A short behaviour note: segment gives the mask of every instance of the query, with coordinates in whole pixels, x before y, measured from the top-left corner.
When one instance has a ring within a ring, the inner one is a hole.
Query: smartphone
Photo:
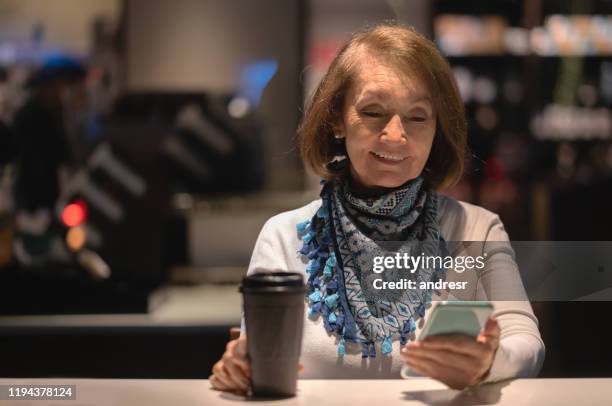
[[[493,310],[493,306],[490,302],[480,301],[443,301],[433,308],[430,316],[419,337],[419,342],[430,336],[453,334],[460,334],[475,337],[479,335],[487,320]],[[404,365],[401,371],[402,378],[406,378],[414,376],[419,376],[406,365]]]

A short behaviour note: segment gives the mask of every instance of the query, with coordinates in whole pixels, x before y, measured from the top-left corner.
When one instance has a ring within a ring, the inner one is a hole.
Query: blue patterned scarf
[[[338,356],[345,355],[345,340],[362,343],[362,357],[375,356],[375,342],[380,342],[383,354],[389,354],[392,349],[392,340],[398,333],[402,346],[416,329],[416,321],[424,316],[426,307],[431,301],[431,291],[414,289],[401,291],[395,297],[373,300],[366,293],[363,285],[367,285],[366,275],[371,274],[372,256],[378,254],[383,255],[387,252],[381,247],[380,242],[391,241],[402,241],[399,251],[414,252],[414,241],[429,241],[437,243],[442,240],[437,219],[437,195],[423,188],[423,180],[420,176],[395,191],[375,198],[359,198],[352,193],[346,177],[324,182],[321,193],[322,205],[311,219],[297,225],[297,230],[304,244],[299,253],[307,258],[309,317],[313,318],[322,317],[326,332],[338,336]],[[420,269],[414,274],[417,282],[444,279],[445,269]]]

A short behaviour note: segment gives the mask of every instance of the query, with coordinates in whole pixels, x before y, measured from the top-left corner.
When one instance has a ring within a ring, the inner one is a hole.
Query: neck
[[[354,197],[361,198],[376,198],[392,192],[400,188],[405,185],[397,187],[391,188],[376,186],[365,186],[357,181],[350,175],[348,180],[349,184],[349,188]]]

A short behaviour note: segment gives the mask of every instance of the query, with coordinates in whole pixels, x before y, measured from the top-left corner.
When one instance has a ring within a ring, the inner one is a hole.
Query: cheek
[[[369,151],[372,150],[375,137],[365,135],[358,133],[353,133],[346,137],[346,148],[348,156],[352,163],[357,167],[366,166],[369,158]]]
[[[371,143],[376,140],[375,134],[370,131],[358,122],[348,122],[346,128],[346,136],[345,140],[346,144],[346,148],[350,158],[359,158],[358,155],[363,154],[371,149]]]
[[[418,155],[419,161],[423,161],[423,165],[427,160],[431,151],[436,130],[435,126],[431,127],[423,130],[423,131],[415,141],[413,148],[418,151]]]
[[[422,156],[424,161],[427,161],[431,152],[431,151],[433,144],[434,134],[432,134],[422,146]]]

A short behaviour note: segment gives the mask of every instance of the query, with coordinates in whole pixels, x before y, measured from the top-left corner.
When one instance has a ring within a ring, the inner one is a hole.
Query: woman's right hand
[[[226,347],[226,350],[222,357],[213,367],[212,374],[209,378],[213,388],[217,390],[230,392],[242,395],[246,395],[251,387],[250,379],[251,375],[250,364],[247,357],[246,337],[243,336],[229,341]]]

